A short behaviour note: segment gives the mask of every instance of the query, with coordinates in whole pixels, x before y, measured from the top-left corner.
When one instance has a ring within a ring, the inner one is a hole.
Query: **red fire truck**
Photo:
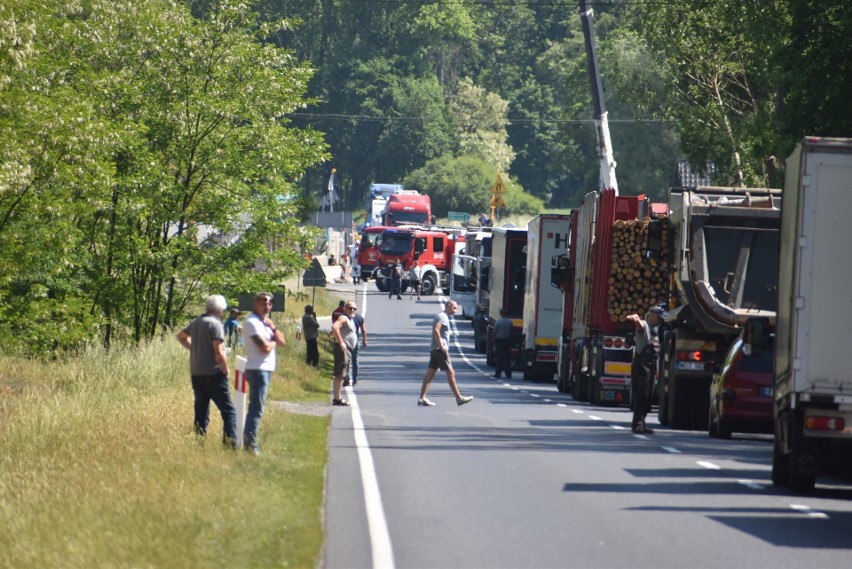
[[[391,266],[401,264],[405,272],[403,278],[403,291],[408,285],[408,272],[415,263],[421,267],[421,294],[432,295],[438,287],[448,290],[453,255],[458,245],[464,242],[464,235],[459,228],[452,229],[400,227],[398,228],[386,228],[379,237],[377,266],[374,271],[377,286],[381,292],[388,292]]]

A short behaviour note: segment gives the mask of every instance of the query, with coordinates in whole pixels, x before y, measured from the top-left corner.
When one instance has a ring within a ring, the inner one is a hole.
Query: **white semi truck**
[[[848,471],[852,462],[852,305],[852,265],[849,261],[849,216],[852,211],[852,139],[805,138],[786,162],[786,177],[783,191],[776,335],[774,413],[775,432],[771,481],[776,485],[787,486],[795,493],[806,493],[813,490],[817,476],[843,469]]]

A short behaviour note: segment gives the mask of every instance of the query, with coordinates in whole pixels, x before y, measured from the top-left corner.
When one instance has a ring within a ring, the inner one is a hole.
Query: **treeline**
[[[310,243],[315,235],[298,225],[315,206],[334,166],[346,209],[360,209],[369,182],[402,182],[433,195],[435,213],[484,210],[497,172],[505,174],[508,213],[531,213],[545,207],[570,207],[598,183],[598,163],[585,53],[575,1],[257,0],[250,4],[229,0],[109,0],[6,0],[0,4],[0,348],[52,354],[87,341],[143,340],[183,322],[187,308],[209,290],[235,294],[273,286],[302,262],[297,245]],[[780,185],[779,161],[802,134],[852,136],[852,7],[844,0],[615,0],[593,3],[606,98],[621,192],[661,197],[672,180],[677,159],[715,163],[718,184]]]
[[[267,18],[299,16],[301,25],[281,32],[276,40],[312,62],[318,68],[308,91],[320,104],[291,115],[296,124],[313,126],[327,134],[333,162],[309,171],[301,185],[315,197],[321,192],[333,163],[348,209],[360,207],[369,183],[405,181],[427,191],[455,197],[451,208],[433,197],[438,212],[459,207],[476,212],[487,205],[488,189],[497,170],[505,171],[510,185],[554,207],[572,206],[598,183],[598,162],[585,52],[576,0],[475,2],[460,0],[261,0],[260,11]],[[678,159],[685,158],[698,166],[713,161],[718,184],[780,185],[779,162],[802,134],[852,136],[852,5],[844,0],[593,0],[599,52],[621,192],[661,197],[674,179]],[[525,210],[537,204],[510,202],[508,207]],[[477,178],[469,179],[474,161],[480,162]]]

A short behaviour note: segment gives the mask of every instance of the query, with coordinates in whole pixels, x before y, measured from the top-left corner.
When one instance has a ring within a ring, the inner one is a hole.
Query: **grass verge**
[[[206,441],[198,440],[192,431],[193,411],[187,353],[171,336],[142,346],[106,351],[95,348],[63,362],[45,362],[0,356],[0,567],[289,567],[316,567],[324,537],[321,520],[329,416],[293,414],[268,404],[259,438],[263,453],[258,459],[242,452],[227,451],[221,444],[221,418],[212,405],[210,433]],[[304,365],[304,345],[295,342],[291,315],[286,315],[288,346],[279,351],[279,364],[270,389],[270,399],[327,405],[332,358],[326,351],[319,369]]]

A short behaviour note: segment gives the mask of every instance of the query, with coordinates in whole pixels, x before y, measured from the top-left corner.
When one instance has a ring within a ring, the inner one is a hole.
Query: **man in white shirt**
[[[333,393],[332,406],[349,406],[349,401],[342,399],[341,392],[344,380],[349,376],[349,368],[351,361],[351,350],[355,348],[357,339],[353,317],[358,306],[352,301],[347,301],[344,306],[344,313],[333,321],[331,333],[333,343],[334,365]]]
[[[249,405],[243,437],[245,449],[256,455],[260,453],[257,438],[261,418],[263,414],[265,402],[272,373],[276,367],[276,346],[285,346],[286,342],[282,332],[277,329],[269,316],[272,308],[273,296],[270,292],[260,292],[254,297],[253,310],[243,323],[247,362],[246,367],[246,379],[249,385]]]

